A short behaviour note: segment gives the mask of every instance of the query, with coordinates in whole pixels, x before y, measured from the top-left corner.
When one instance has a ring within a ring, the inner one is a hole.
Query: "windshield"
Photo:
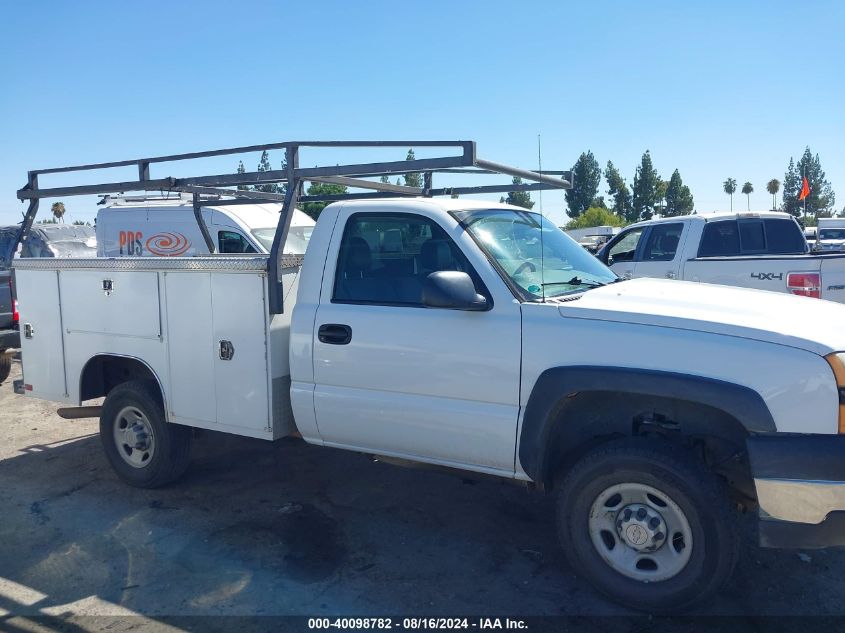
[[[283,254],[304,254],[314,226],[290,226]],[[268,227],[270,228],[253,229],[252,233],[265,249],[269,253],[272,247],[274,236],[276,231],[276,227]]]
[[[455,216],[470,233],[492,261],[526,300],[534,300],[571,294],[616,281],[617,277],[613,272],[546,218],[537,213],[500,209],[456,212]]]
[[[821,229],[818,234],[820,240],[845,240],[845,229]]]

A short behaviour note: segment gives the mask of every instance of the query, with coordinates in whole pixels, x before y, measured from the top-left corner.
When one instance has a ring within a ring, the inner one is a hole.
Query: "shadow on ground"
[[[165,489],[150,491],[130,488],[117,480],[103,456],[97,435],[87,435],[52,445],[28,446],[23,453],[0,462],[0,575],[43,596],[25,605],[0,594],[0,611],[33,615],[96,596],[100,601],[149,616],[180,615],[344,614],[445,615],[615,615],[627,612],[603,599],[570,572],[554,535],[552,500],[502,481],[465,479],[455,475],[375,463],[362,455],[308,446],[295,440],[271,443],[206,432],[194,444],[192,465],[182,481]],[[809,563],[795,553],[759,550],[748,542],[733,581],[702,614],[841,614],[843,553],[810,553]]]

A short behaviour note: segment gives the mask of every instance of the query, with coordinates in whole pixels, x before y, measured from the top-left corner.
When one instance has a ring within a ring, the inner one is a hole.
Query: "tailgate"
[[[839,255],[821,256],[821,297],[828,300],[845,303],[845,256]]]

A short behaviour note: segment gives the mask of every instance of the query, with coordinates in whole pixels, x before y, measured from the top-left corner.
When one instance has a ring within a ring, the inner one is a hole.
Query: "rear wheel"
[[[557,506],[558,531],[568,559],[575,570],[598,589],[618,602],[639,610],[662,612],[680,611],[708,598],[730,577],[737,558],[739,542],[735,519],[724,484],[690,452],[661,440],[634,438],[611,442],[586,455],[569,472],[560,487]]]
[[[7,353],[7,350],[0,350],[0,383],[3,383],[8,377],[10,373],[11,369],[11,355]]]
[[[100,435],[107,458],[118,476],[130,485],[146,488],[155,488],[176,480],[183,474],[189,462],[191,432],[190,428],[166,422],[161,398],[155,381],[131,381],[122,384],[110,391],[104,403],[100,419]]]

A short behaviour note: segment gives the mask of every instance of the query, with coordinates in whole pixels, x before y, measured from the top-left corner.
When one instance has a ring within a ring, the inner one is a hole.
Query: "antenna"
[[[541,249],[540,258],[541,276],[540,274],[541,288],[541,294],[542,300],[545,304],[545,288],[544,265],[544,252],[543,225],[544,219],[542,197],[542,189],[539,192],[540,222],[540,245]],[[538,173],[542,173],[541,142],[541,136],[538,132],[537,140],[538,148]]]
[[[541,136],[538,132],[537,138],[538,156],[538,173],[542,172],[541,144]],[[543,215],[543,210],[542,189],[539,192],[539,206],[540,214]]]

